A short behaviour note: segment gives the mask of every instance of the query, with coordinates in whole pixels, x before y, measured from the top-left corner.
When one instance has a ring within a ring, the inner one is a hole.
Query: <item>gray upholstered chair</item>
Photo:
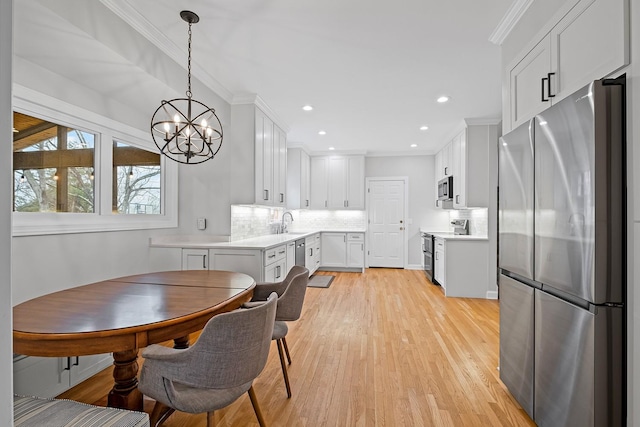
[[[289,364],[291,364],[291,359],[287,343],[285,338],[288,331],[287,321],[294,321],[299,319],[301,313],[309,277],[309,269],[299,266],[294,266],[289,272],[282,282],[272,283],[258,283],[255,288],[252,301],[261,301],[267,298],[270,293],[275,292],[278,294],[278,301],[274,329],[272,339],[276,341],[286,387],[288,398],[292,395],[286,366],[283,353],[283,346]]]
[[[151,415],[151,423],[154,427],[161,424],[176,410],[191,413],[208,412],[207,425],[212,427],[214,411],[229,405],[247,391],[261,427],[265,425],[252,385],[254,380],[264,368],[267,360],[275,319],[277,295],[274,293],[268,297],[267,302],[217,315],[210,319],[202,331],[197,341],[190,348],[179,350],[158,345],[148,346],[141,355],[145,358],[140,377],[139,389],[143,394],[157,400]]]

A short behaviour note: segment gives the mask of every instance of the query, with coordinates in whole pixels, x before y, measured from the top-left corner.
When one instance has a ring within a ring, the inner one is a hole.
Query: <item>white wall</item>
[[[186,71],[100,3],[61,0],[54,3],[25,0],[16,4],[16,21],[21,23],[13,29],[16,42],[14,83],[77,106],[141,130],[147,134],[151,117],[161,100],[182,96],[186,87]],[[218,157],[201,165],[179,166],[179,225],[177,229],[149,230],[20,237],[13,238],[13,304],[47,293],[113,277],[146,272],[149,268],[149,238],[165,234],[230,234],[230,220],[228,178],[229,172],[228,147],[224,145]],[[193,89],[195,98],[215,108],[225,126],[229,124],[230,105],[194,78]],[[206,231],[196,230],[196,217],[208,218]],[[95,52],[99,53],[100,61],[96,63]]]
[[[12,350],[11,269],[11,209],[12,191],[10,183],[12,182],[12,148],[10,143],[1,144],[6,152],[0,156],[0,174],[5,177],[0,179],[0,207],[0,425],[9,426],[13,424]],[[11,81],[12,71],[12,36],[13,0],[0,1],[0,135],[4,135],[1,140],[10,141],[12,137],[12,115]]]
[[[640,123],[637,119],[640,105],[640,8],[637,1],[630,0],[631,61],[629,66],[615,75],[627,73],[627,169],[628,237],[627,320],[627,347],[628,352],[627,371],[627,426],[640,426],[640,249],[640,174],[635,174],[634,169],[640,168]],[[522,50],[546,23],[562,6],[564,2],[558,2],[554,0],[538,0],[533,3],[525,16],[509,35],[502,46],[502,60],[503,70]],[[508,82],[508,76],[503,76],[503,90]]]
[[[365,157],[365,174],[366,178],[381,177],[395,177],[408,176],[408,211],[406,215],[407,219],[413,220],[411,224],[407,223],[408,241],[408,263],[410,267],[420,266],[422,262],[422,257],[420,233],[420,228],[435,230],[449,230],[449,215],[447,211],[435,207],[436,196],[435,191],[435,156],[424,156]]]

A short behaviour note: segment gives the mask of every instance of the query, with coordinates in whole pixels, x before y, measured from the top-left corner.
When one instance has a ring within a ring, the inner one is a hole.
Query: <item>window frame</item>
[[[14,84],[13,103],[14,111],[40,118],[62,125],[96,134],[94,149],[94,213],[44,212],[13,212],[13,236],[22,236],[151,229],[164,228],[178,228],[178,165],[161,155],[161,214],[125,214],[112,212],[112,143],[116,141],[157,153],[157,147],[152,142],[150,134],[133,127],[19,85]]]

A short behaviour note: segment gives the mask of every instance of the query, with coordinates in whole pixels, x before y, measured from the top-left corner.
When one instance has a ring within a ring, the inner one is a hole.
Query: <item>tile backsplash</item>
[[[233,241],[275,233],[285,210],[281,208],[272,208],[259,206],[231,205],[231,233],[230,240]],[[366,228],[366,211],[297,210],[291,210],[294,222],[286,221],[289,225],[289,231],[326,230],[350,230]]]
[[[449,214],[450,220],[459,219],[464,219],[468,220],[469,228],[469,235],[482,235],[486,236],[488,233],[488,209],[483,208],[481,209],[455,210],[451,210]]]

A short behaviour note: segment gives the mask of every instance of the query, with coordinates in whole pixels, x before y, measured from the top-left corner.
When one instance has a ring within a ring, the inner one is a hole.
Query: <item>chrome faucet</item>
[[[281,233],[286,233],[288,232],[287,227],[287,225],[285,221],[285,216],[288,214],[291,220],[292,223],[294,219],[291,213],[292,212],[287,211],[285,212],[284,212],[282,216],[282,220],[280,230]]]

